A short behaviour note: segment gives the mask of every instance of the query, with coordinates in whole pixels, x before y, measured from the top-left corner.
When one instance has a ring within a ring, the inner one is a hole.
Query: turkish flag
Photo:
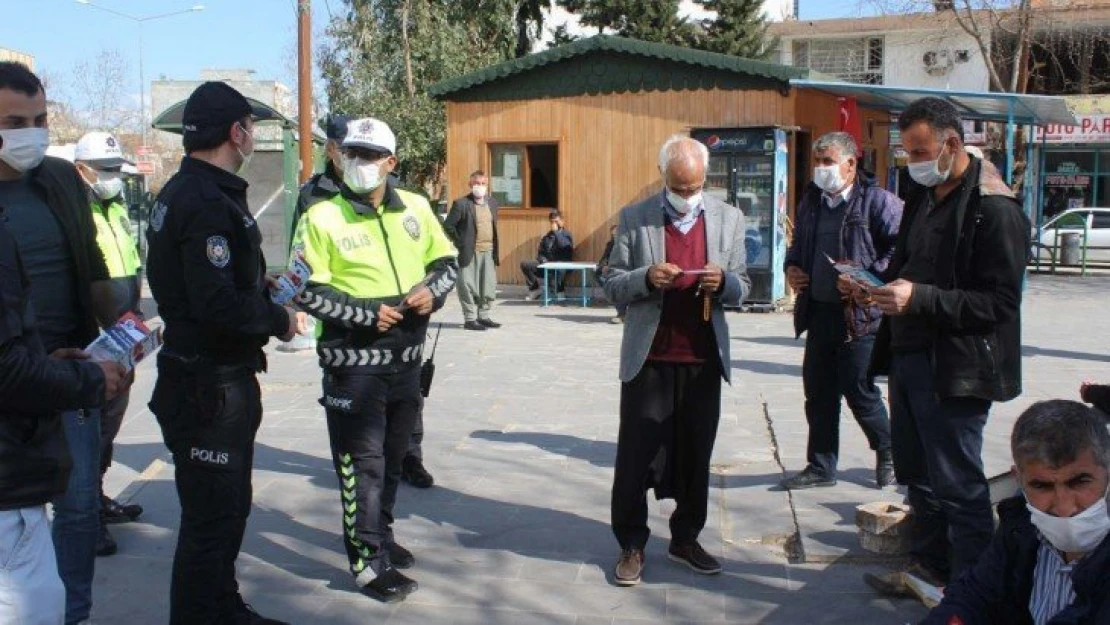
[[[862,134],[862,124],[857,101],[854,97],[838,97],[838,130],[850,134],[855,140],[860,153],[855,156],[861,156],[863,147]]]

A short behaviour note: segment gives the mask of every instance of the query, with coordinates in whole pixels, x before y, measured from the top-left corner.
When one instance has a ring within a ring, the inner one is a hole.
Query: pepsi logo
[[[721,142],[720,136],[715,135],[711,135],[705,139],[705,145],[710,148],[717,147]]]

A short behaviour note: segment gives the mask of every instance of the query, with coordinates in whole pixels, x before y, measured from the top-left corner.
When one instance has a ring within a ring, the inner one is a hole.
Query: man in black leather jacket
[[[4,213],[0,207],[0,553],[5,554],[7,583],[0,588],[0,613],[19,622],[30,622],[31,615],[46,622],[62,622],[67,594],[58,573],[56,557],[44,505],[66,489],[72,462],[63,432],[60,410],[99,406],[120,392],[124,371],[117,363],[90,363],[79,350],[61,349],[48,358],[36,328],[28,292],[29,282],[14,240],[4,225]]]

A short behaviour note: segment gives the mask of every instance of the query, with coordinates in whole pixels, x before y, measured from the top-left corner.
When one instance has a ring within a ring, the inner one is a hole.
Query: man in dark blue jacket
[[[1081,403],[1062,399],[1036,403],[1018,418],[1011,437],[1014,470],[1025,495],[999,503],[1000,526],[989,547],[974,566],[945,589],[944,600],[923,620],[923,625],[1103,625],[1110,622],[1110,516],[1107,511],[1107,490],[1110,485],[1110,434],[1101,415]]]
[[[572,235],[565,227],[561,213],[556,210],[549,213],[549,231],[542,237],[538,247],[536,261],[522,261],[521,270],[525,277],[529,292],[527,299],[537,299],[541,292],[539,279],[542,272],[538,266],[548,262],[563,262],[572,260],[574,247]],[[565,280],[565,274],[558,284],[558,293],[563,293]]]
[[[855,306],[838,291],[838,273],[829,260],[846,261],[877,274],[886,269],[893,255],[903,209],[902,200],[876,185],[858,170],[856,141],[847,133],[833,132],[819,138],[814,145],[814,179],[802,198],[797,211],[795,234],[785,260],[786,279],[798,294],[795,310],[795,328],[798,336],[808,330],[803,366],[806,417],[809,425],[806,469],[781,483],[790,490],[836,485],[841,397],[845,398],[876,456],[876,483],[880,488],[894,482],[889,418],[879,389],[867,371],[881,314],[875,306]]]
[[[35,323],[27,273],[15,242],[5,225],[7,217],[0,207],[0,553],[5,557],[4,583],[0,585],[0,623],[62,623],[66,606],[66,590],[60,577],[44,504],[65,492],[72,464],[63,429],[61,411],[98,406],[117,395],[123,383],[123,369],[117,363],[89,363],[81,350],[61,348],[49,359]]]

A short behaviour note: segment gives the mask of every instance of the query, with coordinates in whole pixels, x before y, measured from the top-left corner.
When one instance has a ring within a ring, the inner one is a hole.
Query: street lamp
[[[144,22],[155,20],[188,13],[204,11],[205,6],[198,4],[186,9],[165,13],[146,16],[136,16],[96,4],[89,0],[74,0],[79,4],[103,11],[136,22],[139,27],[139,68],[140,90],[140,122],[142,134],[142,142],[145,147],[148,143],[147,139],[148,125],[146,120],[145,79],[143,63],[143,31],[142,26]]]

